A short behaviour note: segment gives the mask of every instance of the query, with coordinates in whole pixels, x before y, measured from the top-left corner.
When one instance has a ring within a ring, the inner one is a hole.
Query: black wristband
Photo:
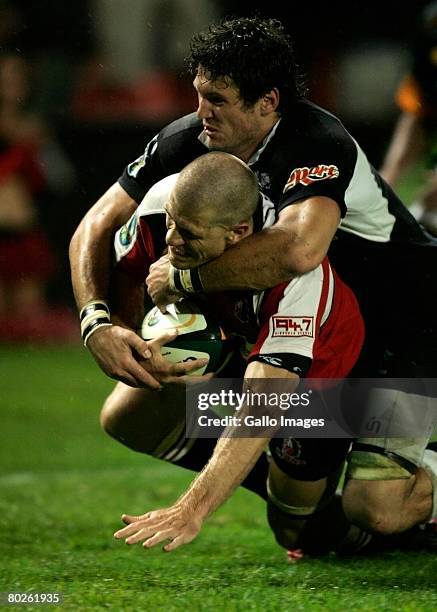
[[[105,311],[108,315],[109,316],[110,316],[110,312],[108,307],[106,303],[105,302],[95,301],[83,307],[83,308],[80,313],[80,323],[84,320],[86,316],[96,311],[101,310]]]
[[[102,317],[95,319],[88,325],[85,328],[82,332],[82,339],[85,343],[87,338],[93,330],[99,326],[104,325],[110,325],[110,321],[109,317]]]

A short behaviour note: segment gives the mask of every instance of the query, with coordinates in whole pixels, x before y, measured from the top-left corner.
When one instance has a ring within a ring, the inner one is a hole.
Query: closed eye
[[[177,224],[168,211],[165,208],[166,216],[166,225],[167,229],[171,229],[176,228],[177,232],[185,241],[189,241],[199,239],[201,239],[201,236],[194,233],[190,230]]]

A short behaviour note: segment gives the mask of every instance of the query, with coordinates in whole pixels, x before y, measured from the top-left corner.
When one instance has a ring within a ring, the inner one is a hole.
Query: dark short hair
[[[225,20],[218,24],[211,25],[207,31],[195,34],[191,40],[190,53],[186,60],[187,69],[194,77],[200,64],[212,81],[220,77],[230,77],[239,89],[241,99],[250,107],[265,94],[275,88],[279,89],[280,97],[278,111],[282,113],[295,102],[305,96],[305,87],[303,79],[296,64],[292,41],[280,21],[273,19],[265,19],[258,17],[243,17]]]

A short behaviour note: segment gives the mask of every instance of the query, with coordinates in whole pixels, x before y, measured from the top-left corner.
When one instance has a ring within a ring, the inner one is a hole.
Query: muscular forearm
[[[200,275],[206,291],[246,288],[260,290],[272,287],[280,283],[311,271],[319,265],[325,256],[340,221],[340,212],[337,203],[326,197],[314,197],[291,205],[281,212],[277,223],[273,226],[246,238],[227,250],[218,258],[200,267]]]
[[[69,250],[72,284],[77,305],[79,309],[92,299],[105,299],[108,295],[111,264],[112,241],[115,230],[127,220],[136,208],[136,204],[119,185],[115,183],[90,210],[79,225],[71,241]]]
[[[290,246],[290,238],[287,233],[275,227],[249,237],[228,249],[218,258],[213,260],[200,268],[201,279],[205,289],[210,291],[226,289],[240,289],[249,288],[259,290],[265,289],[290,279],[297,275],[296,269],[292,269],[285,255]]]
[[[87,228],[83,228],[83,230],[76,234],[70,245],[70,259],[72,283],[76,303],[79,310],[87,303],[94,299],[103,299],[107,297],[108,293],[109,279],[110,259],[109,246],[110,240],[109,236],[102,235],[100,242],[100,250],[94,253],[90,257],[90,232]]]
[[[203,518],[207,518],[228,499],[248,474],[267,445],[270,438],[245,438],[223,437],[218,440],[214,453],[210,461],[179,500],[183,504],[191,508],[193,512],[199,513]]]
[[[182,497],[180,501],[189,505],[192,510],[198,512],[205,518],[229,498],[233,492],[241,483],[250,471],[274,434],[279,429],[280,415],[280,409],[276,406],[257,407],[246,403],[236,416],[240,419],[240,426],[229,426],[217,443],[210,461],[193,482],[189,489]],[[270,393],[274,390],[284,389],[285,380],[287,392],[291,393],[296,389],[300,378],[292,372],[260,362],[254,361],[249,364],[246,370],[244,390],[256,394]],[[248,437],[254,430],[245,425],[245,419],[248,415],[259,417],[265,415],[271,417],[263,430],[259,426],[256,431],[258,437]],[[278,379],[278,386],[272,381]]]
[[[145,284],[136,280],[116,269],[111,276],[110,296],[109,305],[112,315],[113,321],[117,320],[118,324],[128,327],[135,330],[139,329],[145,314]]]

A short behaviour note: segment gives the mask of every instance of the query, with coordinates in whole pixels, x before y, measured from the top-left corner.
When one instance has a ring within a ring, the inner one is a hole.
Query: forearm
[[[245,438],[223,437],[218,440],[214,453],[209,462],[202,472],[198,475],[189,488],[181,497],[178,502],[188,507],[194,512],[198,513],[205,519],[227,500],[248,474],[267,445],[270,438]]]
[[[200,277],[206,291],[217,291],[225,289],[266,289],[311,271],[319,265],[325,256],[340,221],[340,209],[334,200],[320,196],[294,203],[281,211],[278,221],[271,227],[246,238],[227,250],[218,258],[200,267]]]
[[[107,299],[109,283],[110,256],[109,247],[110,237],[102,235],[99,241],[101,248],[90,256],[90,233],[87,228],[83,228],[79,233],[76,233],[70,245],[70,257],[71,277],[73,290],[76,303],[79,310],[90,301],[94,299]]]
[[[116,269],[111,276],[109,305],[112,316],[112,321],[138,331],[145,314],[145,286],[144,282],[139,282],[128,275]]]
[[[271,439],[279,428],[281,410],[275,405],[258,406],[249,404],[243,406],[237,415],[240,420],[240,425],[228,427],[218,441],[211,459],[179,501],[189,505],[193,512],[198,511],[205,518],[227,500],[248,474]],[[297,387],[300,379],[297,375],[282,368],[275,367],[265,363],[254,361],[248,365],[245,375],[245,390],[256,395],[279,390],[284,388],[284,380],[288,392],[292,393]],[[257,417],[269,416],[267,425],[257,429],[258,436],[253,438],[253,429],[245,425],[245,417],[250,415]],[[275,379],[279,382],[276,386]]]
[[[136,204],[119,185],[115,183],[90,210],[85,216],[76,230],[71,240],[69,252],[70,260],[72,285],[76,302],[79,309],[91,300],[108,298],[109,282],[111,267],[112,240],[115,230],[127,220],[135,209]]]
[[[325,256],[340,221],[340,211],[336,202],[331,199],[323,197],[313,197],[289,206],[280,213],[278,221],[271,227],[246,238],[227,250],[218,258],[199,268],[202,283],[206,291],[245,289],[263,290],[311,271],[319,265]]]
[[[285,255],[290,246],[290,237],[284,230],[274,227],[246,238],[227,250],[218,258],[211,261],[200,268],[201,279],[205,289],[210,291],[219,290],[227,290],[251,288],[257,290],[268,288],[297,276],[297,271],[292,269]]]
[[[404,173],[418,160],[424,149],[425,145],[425,140],[421,120],[415,116],[408,113],[403,113],[399,119],[393,135],[392,140],[385,157],[381,169],[381,174],[390,185],[395,186]]]

